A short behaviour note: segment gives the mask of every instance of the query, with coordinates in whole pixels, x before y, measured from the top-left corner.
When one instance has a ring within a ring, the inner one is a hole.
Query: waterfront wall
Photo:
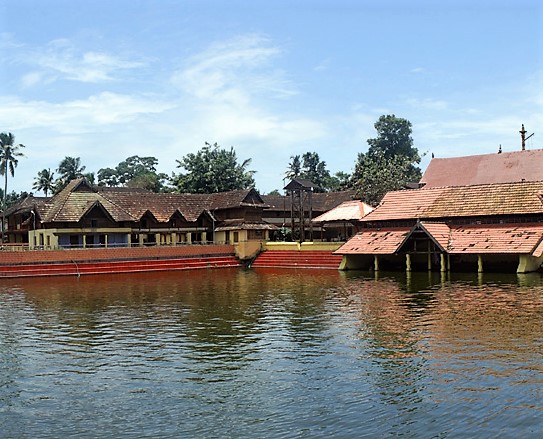
[[[159,259],[172,258],[182,258],[212,255],[231,255],[235,253],[234,246],[230,245],[190,245],[185,246],[164,246],[142,247],[131,247],[80,249],[48,250],[16,251],[0,252],[0,265],[37,264],[59,262],[81,262],[115,260]]]

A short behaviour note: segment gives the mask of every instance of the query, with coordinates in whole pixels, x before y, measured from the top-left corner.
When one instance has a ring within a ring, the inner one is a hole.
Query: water
[[[333,270],[247,270],[227,269],[175,273],[16,280],[2,280],[0,287],[0,438],[72,437],[303,438],[404,437],[408,438],[531,437],[543,435],[543,280],[540,275],[506,276],[467,275],[444,279],[438,274],[381,274],[378,279],[366,273],[340,273]]]

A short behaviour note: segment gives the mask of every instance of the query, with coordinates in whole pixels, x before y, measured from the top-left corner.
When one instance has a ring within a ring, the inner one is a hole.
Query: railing
[[[141,245],[138,243],[118,243],[98,244],[89,244],[85,246],[78,244],[73,245],[51,246],[41,245],[31,246],[27,243],[6,243],[0,246],[0,252],[7,252],[34,251],[85,249],[124,248],[136,248],[159,247],[172,247],[195,246],[220,245],[229,244],[224,241],[210,242],[212,241],[193,241],[191,242],[165,243],[146,242]]]

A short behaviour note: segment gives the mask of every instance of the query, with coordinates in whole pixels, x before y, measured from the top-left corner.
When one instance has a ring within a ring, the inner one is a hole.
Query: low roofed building
[[[364,228],[336,252],[344,256],[343,268],[429,270],[484,271],[489,270],[526,272],[540,269],[543,258],[543,150],[539,150],[432,160],[421,181],[423,188],[388,192],[378,207],[361,220]]]
[[[253,240],[266,240],[274,226],[262,220],[262,211],[268,207],[254,189],[213,194],[191,194],[153,193],[142,189],[94,187],[83,178],[72,181],[59,193],[53,197],[43,199],[31,197],[6,211],[8,226],[7,234],[11,243],[28,243],[31,248],[40,248],[149,245],[172,245],[195,242],[231,242]]]

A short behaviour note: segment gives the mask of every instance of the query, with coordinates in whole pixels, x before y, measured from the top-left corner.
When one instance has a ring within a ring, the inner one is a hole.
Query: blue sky
[[[424,171],[433,152],[438,157],[488,153],[520,149],[520,124],[536,134],[528,142],[528,148],[543,148],[543,3],[538,0],[405,1],[401,0],[267,0],[214,1],[210,0],[0,0],[0,131],[13,133],[27,147],[8,189],[30,191],[39,169],[55,169],[65,156],[80,157],[88,172],[114,166],[131,155],[157,156],[161,172],[179,172],[175,160],[200,149],[206,141],[235,149],[240,162],[251,157],[257,188],[264,193],[283,187],[283,176],[292,155],[315,150],[331,172],[352,172],[358,153],[367,151],[367,139],[375,136],[374,124],[381,114],[394,114],[412,122],[414,145],[426,155],[420,165]]]

